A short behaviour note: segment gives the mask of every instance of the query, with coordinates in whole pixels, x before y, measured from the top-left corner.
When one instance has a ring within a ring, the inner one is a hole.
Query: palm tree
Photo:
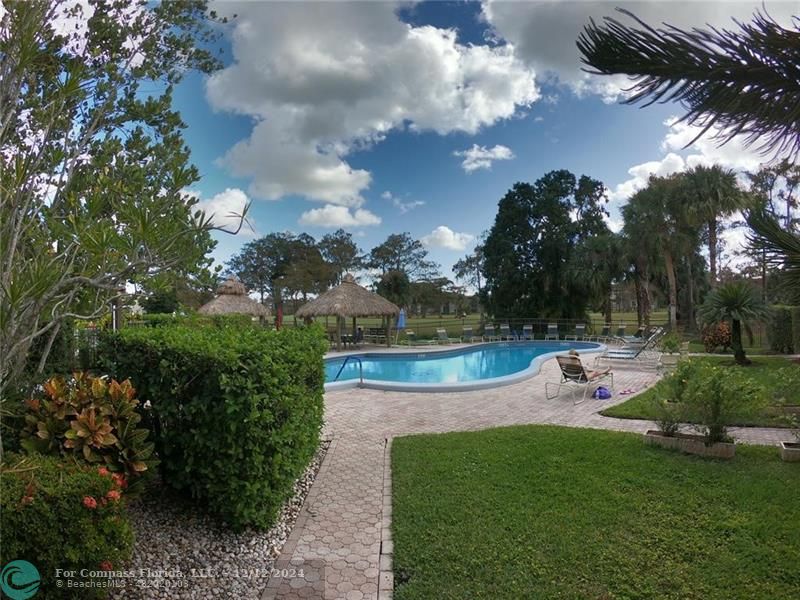
[[[750,284],[744,281],[735,281],[721,285],[710,293],[698,312],[702,321],[707,324],[723,321],[731,321],[731,345],[736,363],[740,365],[750,364],[750,360],[746,357],[742,343],[742,323],[746,325],[747,321],[766,319],[769,315],[768,307]]]
[[[632,86],[633,95],[626,100],[630,105],[646,99],[646,106],[658,102],[682,102],[689,110],[681,120],[701,128],[698,138],[714,126],[718,132],[718,138],[723,144],[741,133],[749,144],[756,144],[764,152],[784,153],[795,156],[800,152],[800,68],[796,50],[800,41],[799,19],[791,29],[782,27],[765,13],[756,12],[752,23],[739,23],[739,31],[710,28],[687,31],[668,25],[657,29],[648,25],[626,10],[616,9],[637,22],[642,28],[631,27],[607,16],[602,27],[592,20],[576,41],[584,61],[595,74],[626,74],[638,80]]]
[[[685,174],[685,180],[687,184],[687,193],[691,203],[688,209],[695,218],[706,227],[708,239],[710,282],[712,288],[716,287],[717,279],[717,253],[720,227],[719,220],[746,206],[745,196],[739,188],[737,184],[735,172],[718,165],[708,167],[700,165],[692,169]]]
[[[783,270],[783,285],[796,302],[800,303],[800,235],[782,228],[777,219],[765,210],[757,211],[753,210],[747,216],[747,221],[753,232],[749,237],[749,241],[756,249],[765,251],[766,261]]]

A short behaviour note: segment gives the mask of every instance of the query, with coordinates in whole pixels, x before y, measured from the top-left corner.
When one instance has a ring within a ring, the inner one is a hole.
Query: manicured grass
[[[772,376],[775,370],[785,367],[791,367],[800,369],[800,366],[782,357],[768,357],[760,356],[751,358],[752,364],[746,367],[742,367],[735,364],[731,357],[698,357],[691,360],[703,361],[735,369],[743,369],[751,377],[767,389],[771,389],[773,384]],[[654,419],[656,414],[652,401],[662,393],[663,383],[660,382],[652,388],[622,403],[608,408],[600,413],[606,416],[621,418]],[[751,417],[735,425],[744,425],[778,427],[786,427],[787,423],[781,415],[773,408],[766,411],[762,414]],[[789,400],[789,404],[800,404],[800,388]]]
[[[729,462],[703,459],[643,445],[640,435],[546,426],[524,426],[476,432],[413,436],[394,440],[392,450],[395,599],[634,599],[795,599],[800,597],[800,507],[800,465],[781,462],[776,447],[737,447],[737,457]]]

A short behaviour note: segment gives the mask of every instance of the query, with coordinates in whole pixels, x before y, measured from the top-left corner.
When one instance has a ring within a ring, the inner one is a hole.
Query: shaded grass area
[[[644,445],[639,435],[548,426],[524,426],[473,432],[396,438],[392,445],[395,599],[645,598],[708,599],[795,599],[800,596],[800,506],[796,499],[800,484],[799,465],[781,462],[776,448],[741,446],[732,462],[703,459]]]
[[[751,358],[753,364],[743,367],[735,364],[732,358],[724,357],[698,357],[691,359],[734,369],[742,369],[753,379],[768,390],[773,388],[775,371],[780,368],[791,367],[800,369],[800,365],[782,357],[769,357],[760,356]],[[654,419],[656,414],[653,401],[663,393],[664,384],[662,380],[650,389],[624,402],[601,411],[602,415],[619,418]],[[755,415],[733,425],[742,425],[776,427],[786,427],[787,423],[779,410],[771,407],[759,415]],[[788,398],[789,404],[800,404],[800,389]]]

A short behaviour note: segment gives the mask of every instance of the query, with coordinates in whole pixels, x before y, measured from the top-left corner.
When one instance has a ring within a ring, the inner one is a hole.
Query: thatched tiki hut
[[[255,316],[261,319],[270,316],[269,308],[250,298],[244,285],[233,277],[230,277],[217,288],[217,296],[213,299],[198,309],[199,314],[210,315],[241,314]]]
[[[400,309],[395,304],[357,284],[351,274],[345,274],[340,285],[331,289],[304,305],[295,313],[297,317],[306,318],[325,316],[336,316],[337,321],[336,334],[337,350],[341,349],[342,332],[345,322],[348,317],[352,318],[353,333],[356,333],[356,317],[379,316],[383,318],[383,325],[386,330],[386,344],[390,345],[389,329],[391,325],[391,319],[399,313]]]

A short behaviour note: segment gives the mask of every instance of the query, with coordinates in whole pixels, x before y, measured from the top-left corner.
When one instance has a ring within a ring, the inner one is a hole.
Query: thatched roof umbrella
[[[268,308],[260,303],[250,298],[244,285],[231,276],[217,288],[217,296],[213,299],[198,309],[198,313],[206,315],[241,314],[256,316],[261,318],[269,316],[270,312]]]
[[[384,317],[384,325],[387,329],[386,334],[387,345],[390,345],[389,327],[391,322],[390,318],[397,315],[400,310],[398,306],[377,294],[372,292],[357,284],[351,274],[345,274],[340,285],[331,289],[304,305],[294,314],[298,317],[305,318],[324,316],[337,316],[337,349],[341,349],[341,339],[342,325],[345,319],[349,317],[353,318],[353,330],[355,334],[355,317],[378,316]]]

